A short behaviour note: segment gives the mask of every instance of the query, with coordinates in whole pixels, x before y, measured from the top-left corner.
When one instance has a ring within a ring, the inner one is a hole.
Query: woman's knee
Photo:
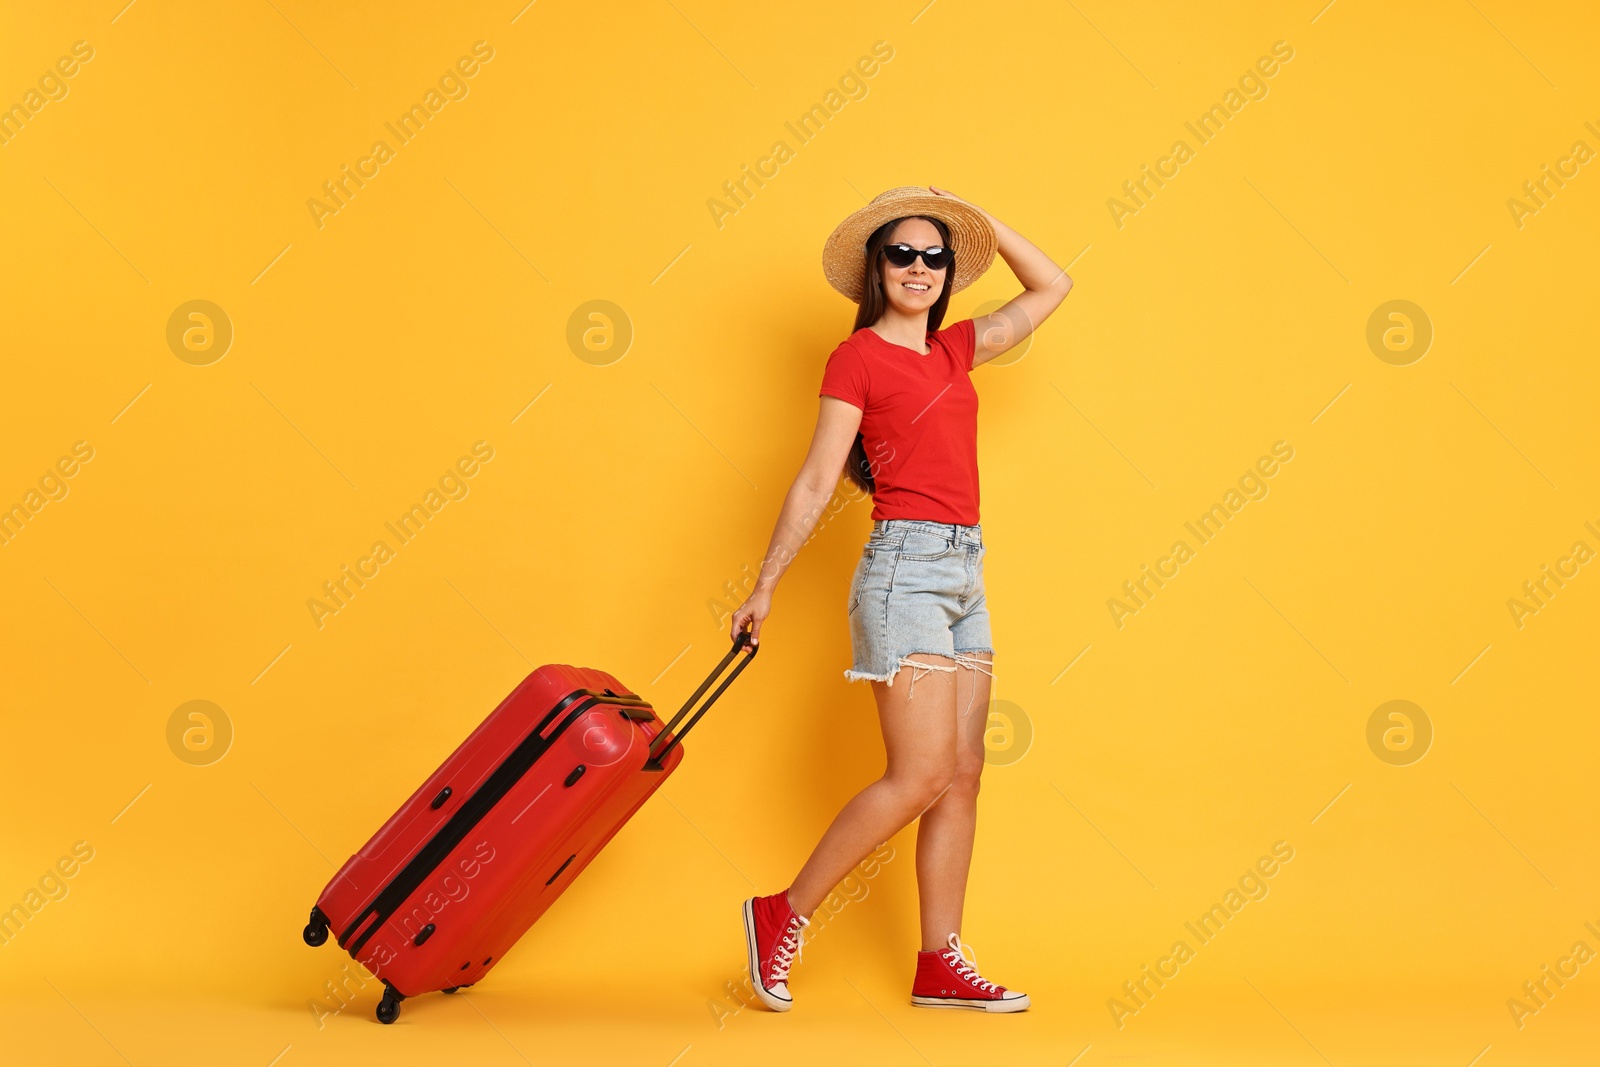
[[[961,759],[954,769],[950,784],[950,792],[965,797],[976,797],[981,787],[981,773],[985,762],[981,758]]]
[[[929,760],[914,768],[908,768],[887,777],[903,805],[912,812],[919,812],[932,804],[951,788],[956,775],[956,760],[952,757]]]

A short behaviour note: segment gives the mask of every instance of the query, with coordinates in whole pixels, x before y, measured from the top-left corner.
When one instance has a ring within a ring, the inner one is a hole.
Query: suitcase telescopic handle
[[[735,639],[730,650],[674,716],[652,745],[647,767],[659,768],[663,759],[672,748],[683,740],[710,707],[754,657],[759,647],[752,642],[750,631],[741,631]],[[747,653],[688,720],[681,732],[674,732],[679,723],[743,649],[748,649]]]

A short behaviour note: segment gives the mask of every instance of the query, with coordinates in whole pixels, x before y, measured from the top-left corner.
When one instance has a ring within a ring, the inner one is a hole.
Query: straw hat
[[[998,237],[982,212],[969,204],[936,194],[919,186],[896,187],[878,195],[866,206],[850,215],[828,236],[823,253],[823,268],[830,285],[857,304],[863,297],[866,241],[883,224],[905,216],[924,215],[943,221],[950,229],[950,243],[957,253],[953,278],[946,280],[952,294],[969,286],[991,266],[998,249]]]

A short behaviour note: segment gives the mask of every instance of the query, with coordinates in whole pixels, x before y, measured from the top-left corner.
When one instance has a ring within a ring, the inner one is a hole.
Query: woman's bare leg
[[[950,784],[959,760],[955,709],[956,677],[971,670],[954,670],[951,658],[929,654],[916,654],[905,658],[934,666],[940,669],[901,667],[893,685],[873,681],[887,757],[885,774],[853,797],[837,815],[789,889],[787,898],[797,914],[809,917],[841,880],[866,856],[936,802]]]
[[[984,762],[984,738],[989,712],[991,675],[959,659],[954,681],[955,715],[959,740],[955,772],[950,787],[921,816],[917,839],[916,862],[921,917],[922,951],[934,951],[947,947],[949,933],[959,933],[977,820],[977,799]],[[992,653],[963,654],[963,659],[992,663]]]

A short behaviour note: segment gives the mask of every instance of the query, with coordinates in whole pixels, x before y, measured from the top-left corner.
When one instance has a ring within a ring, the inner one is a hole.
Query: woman
[[[976,206],[934,186],[885,191],[839,226],[825,244],[824,270],[833,286],[859,305],[854,332],[832,352],[823,376],[819,417],[809,452],[784,502],[755,589],[731,619],[734,638],[748,626],[756,644],[777,582],[807,540],[842,471],[874,496],[873,529],[853,579],[848,605],[854,661],[846,679],[872,681],[887,755],[886,773],[845,804],[788,890],[743,903],[752,986],[765,1005],[780,1012],[793,1006],[787,982],[811,913],[867,854],[919,816],[917,859],[922,941],[911,994],[913,1005],[1009,1012],[1027,1008],[1028,996],[984,979],[962,949],[959,928],[973,843],[993,656],[983,584],[976,455],[977,396],[969,379],[971,369],[1017,345],[1060,305],[1072,286],[1071,278],[1037,247]],[[1025,290],[979,324],[968,318],[940,330],[951,294],[968,286],[991,265],[997,249]],[[912,669],[906,685],[893,685],[901,667]]]

